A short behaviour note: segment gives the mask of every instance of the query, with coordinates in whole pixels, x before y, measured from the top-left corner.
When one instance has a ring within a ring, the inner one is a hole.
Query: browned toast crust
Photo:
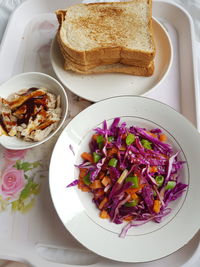
[[[142,67],[147,67],[149,66],[151,62],[145,62],[138,60],[139,61],[135,60],[133,61],[130,59],[122,59],[119,61],[116,59],[105,58],[105,60],[104,61],[100,60],[93,62],[92,62],[89,64],[82,64],[78,62],[77,62],[71,57],[70,57],[64,49],[62,42],[60,41],[59,34],[57,35],[57,39],[59,46],[61,52],[65,61],[70,62],[71,65],[74,65],[75,68],[80,70],[85,71],[89,70],[100,65],[111,64],[120,63],[122,64],[135,66]]]
[[[107,65],[102,65],[86,71],[78,69],[76,69],[72,64],[71,66],[70,62],[65,61],[64,64],[64,69],[67,70],[71,70],[78,73],[83,74],[92,74],[111,73],[120,73],[133,75],[137,76],[141,76],[148,77],[153,75],[154,71],[154,62],[150,62],[152,63],[147,67],[142,67],[132,66],[121,64],[120,63]]]

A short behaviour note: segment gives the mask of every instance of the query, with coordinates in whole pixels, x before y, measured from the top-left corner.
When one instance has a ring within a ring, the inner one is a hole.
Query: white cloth
[[[24,0],[0,0],[0,42],[1,40],[4,32],[10,15],[16,7],[20,5]]]
[[[196,37],[196,50],[198,58],[199,69],[200,71],[200,0],[169,0],[169,2],[174,2],[179,4],[185,8],[191,15],[193,19],[195,27]],[[15,8],[25,0],[0,0],[0,42],[1,42],[9,17]],[[3,267],[24,267],[27,265],[14,262],[6,261],[1,261],[0,259],[0,266]],[[200,266],[200,262],[198,263],[194,263],[194,267]]]

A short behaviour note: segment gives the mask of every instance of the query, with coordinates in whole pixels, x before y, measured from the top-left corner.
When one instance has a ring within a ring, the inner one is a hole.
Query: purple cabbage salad
[[[167,143],[167,136],[158,128],[149,130],[135,126],[128,127],[125,122],[120,123],[120,118],[115,118],[109,128],[106,121],[103,122],[102,128],[99,127],[94,129],[94,133],[89,143],[89,152],[81,153],[82,163],[76,166],[79,170],[79,177],[67,187],[76,186],[84,192],[90,192],[94,203],[99,211],[99,216],[103,219],[107,219],[116,224],[126,223],[119,236],[124,238],[131,227],[139,226],[150,221],[157,223],[161,222],[162,218],[170,213],[171,209],[168,204],[180,197],[186,189],[188,185],[181,182],[180,170],[185,162],[178,159],[179,152],[174,152],[172,146]]]

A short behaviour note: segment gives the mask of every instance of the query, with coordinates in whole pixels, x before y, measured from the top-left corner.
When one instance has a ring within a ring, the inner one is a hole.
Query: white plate
[[[166,31],[162,25],[155,19],[153,19],[153,27],[156,46],[155,69],[154,74],[150,77],[142,77],[124,74],[101,74],[83,75],[75,73],[71,71],[65,71],[63,68],[64,62],[61,54],[56,40],[54,39],[51,49],[51,60],[53,68],[56,74],[59,79],[68,89],[81,97],[94,102],[105,99],[111,97],[125,95],[143,95],[147,93],[154,88],[160,84],[166,76],[170,68],[172,62],[173,54],[171,42],[169,37]]]
[[[166,256],[176,251],[188,242],[194,235],[199,230],[200,220],[199,208],[200,198],[199,190],[200,186],[199,171],[200,148],[200,138],[199,134],[189,121],[170,107],[160,102],[143,97],[135,96],[122,96],[108,99],[101,101],[90,106],[75,117],[67,126],[59,138],[52,155],[50,166],[50,190],[54,205],[61,220],[65,226],[77,240],[89,249],[102,256],[119,261],[130,262],[143,262],[155,260]],[[179,150],[181,159],[186,161],[187,163],[182,171],[182,181],[189,184],[187,191],[178,199],[172,203],[172,212],[159,224],[151,222],[139,227],[130,229],[127,236],[123,239],[118,236],[122,229],[122,225],[116,225],[107,221],[99,218],[99,213],[92,202],[90,194],[82,192],[75,187],[71,188],[65,187],[78,176],[78,172],[73,165],[80,162],[80,153],[88,150],[88,141],[92,134],[92,129],[101,124],[105,119],[111,122],[114,117],[120,117],[129,124],[141,126],[145,126],[149,128],[156,127],[162,128],[167,134],[175,150]],[[70,144],[73,148],[75,155],[71,152]]]

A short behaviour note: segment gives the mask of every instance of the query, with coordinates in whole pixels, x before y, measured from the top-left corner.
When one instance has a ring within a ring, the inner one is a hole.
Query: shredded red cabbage
[[[115,118],[109,128],[106,121],[103,122],[103,126],[96,128],[89,144],[89,152],[82,153],[83,162],[76,166],[80,171],[79,179],[73,182],[68,186],[73,186],[78,184],[78,188],[84,191],[92,193],[93,197],[93,202],[100,211],[100,218],[109,218],[111,222],[118,224],[128,221],[128,223],[122,230],[120,237],[125,237],[129,229],[143,224],[152,221],[159,223],[163,217],[170,213],[171,209],[167,205],[172,201],[174,201],[181,196],[186,189],[188,185],[181,182],[181,178],[179,172],[185,162],[178,159],[179,152],[174,151],[171,145],[166,142],[166,134],[164,139],[162,130],[157,128],[148,130],[147,129],[134,126],[128,127],[125,122],[120,124],[120,118]]]
[[[69,184],[68,183],[67,188],[70,187],[78,185],[79,180],[77,179],[75,180]]]

